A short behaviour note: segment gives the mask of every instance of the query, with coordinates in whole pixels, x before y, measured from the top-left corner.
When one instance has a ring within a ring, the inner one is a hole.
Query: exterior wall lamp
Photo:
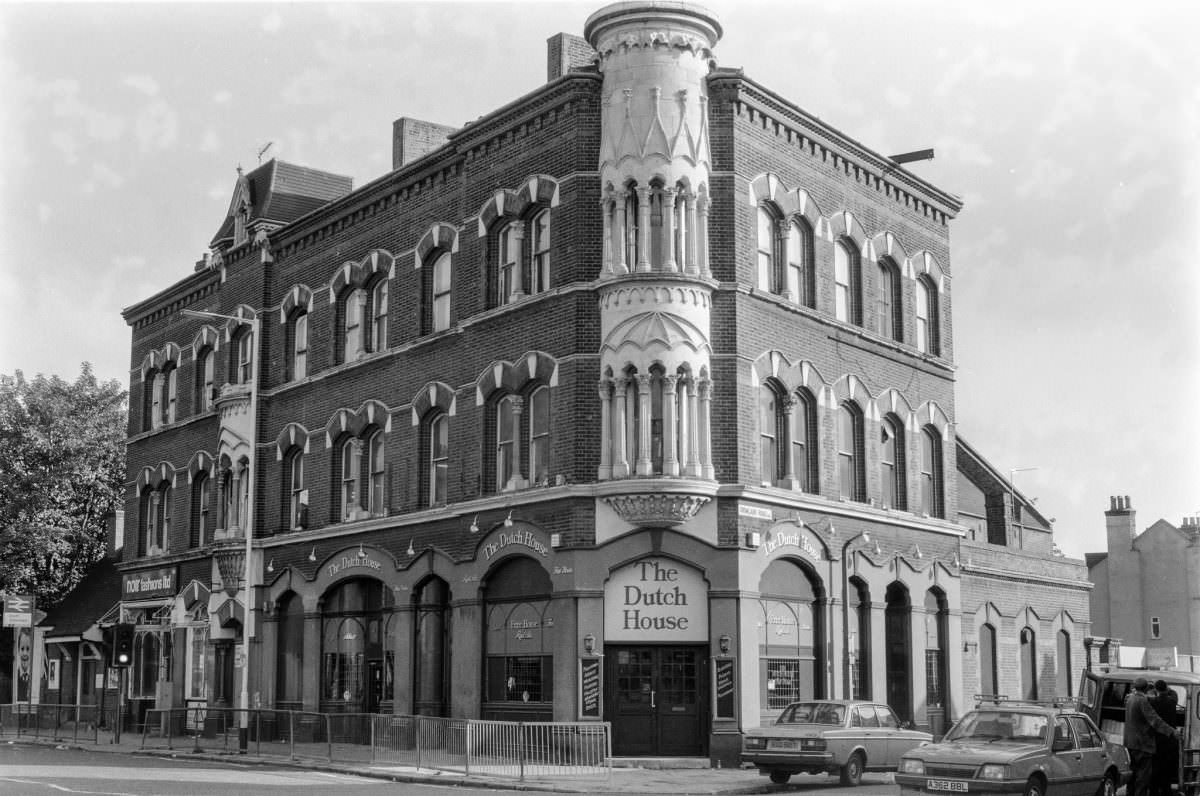
[[[731,637],[726,634],[722,634],[718,640],[719,651],[723,654],[728,654],[731,646]]]
[[[585,653],[589,655],[594,654],[596,640],[594,634],[588,633],[583,638],[583,645]]]
[[[963,654],[972,654],[976,652],[978,648],[978,642],[974,641],[965,641],[963,647]]]

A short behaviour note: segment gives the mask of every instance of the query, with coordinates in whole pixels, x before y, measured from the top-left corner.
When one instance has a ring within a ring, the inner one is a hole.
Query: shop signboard
[[[30,595],[10,595],[3,596],[3,613],[2,618],[4,627],[32,627],[32,616],[34,604],[34,597]]]
[[[178,589],[177,568],[172,567],[126,573],[122,577],[122,600],[130,601],[168,597],[173,597]]]
[[[597,657],[583,658],[580,662],[580,701],[580,719],[599,719],[601,715],[601,659]]]
[[[672,559],[655,557],[639,560],[617,570],[605,585],[605,642],[708,643],[707,585],[699,571]]]
[[[735,671],[736,661],[731,657],[721,657],[713,659],[714,674],[713,681],[713,688],[714,708],[713,715],[715,719],[736,719],[735,685],[736,681]]]

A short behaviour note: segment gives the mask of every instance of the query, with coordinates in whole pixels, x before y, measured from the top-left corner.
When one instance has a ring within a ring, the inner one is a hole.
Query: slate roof
[[[40,624],[52,628],[47,633],[47,638],[78,636],[88,629],[121,599],[121,575],[113,558],[105,558],[90,569],[79,584],[61,602],[49,609]]]
[[[338,198],[350,193],[353,187],[352,178],[271,159],[247,174],[239,174],[227,213],[210,245],[232,242],[234,235],[234,213],[244,195],[250,207],[249,224],[265,221],[277,225],[287,224]]]

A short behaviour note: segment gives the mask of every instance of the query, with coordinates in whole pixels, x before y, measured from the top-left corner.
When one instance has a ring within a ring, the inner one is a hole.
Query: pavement
[[[304,759],[294,760],[286,756],[240,754],[215,751],[193,752],[187,749],[142,749],[140,736],[126,736],[118,743],[105,742],[93,743],[6,734],[0,737],[0,743],[28,744],[111,753],[208,760],[225,765],[258,765],[348,774],[391,781],[463,786],[473,788],[565,793],[612,794],[646,793],[703,796],[717,794],[758,794],[802,791],[812,793],[838,789],[838,778],[824,775],[796,775],[788,785],[774,785],[752,768],[709,768],[706,759],[625,759],[615,762],[610,778],[582,777],[563,775],[527,777],[522,780],[398,765],[344,762]],[[867,774],[862,786],[878,793],[880,785],[892,791],[892,774]]]

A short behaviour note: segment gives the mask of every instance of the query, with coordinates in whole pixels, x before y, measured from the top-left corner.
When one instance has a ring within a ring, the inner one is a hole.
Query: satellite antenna
[[[273,141],[268,141],[262,148],[258,150],[258,161],[261,165],[263,155],[268,151],[273,144]]]

